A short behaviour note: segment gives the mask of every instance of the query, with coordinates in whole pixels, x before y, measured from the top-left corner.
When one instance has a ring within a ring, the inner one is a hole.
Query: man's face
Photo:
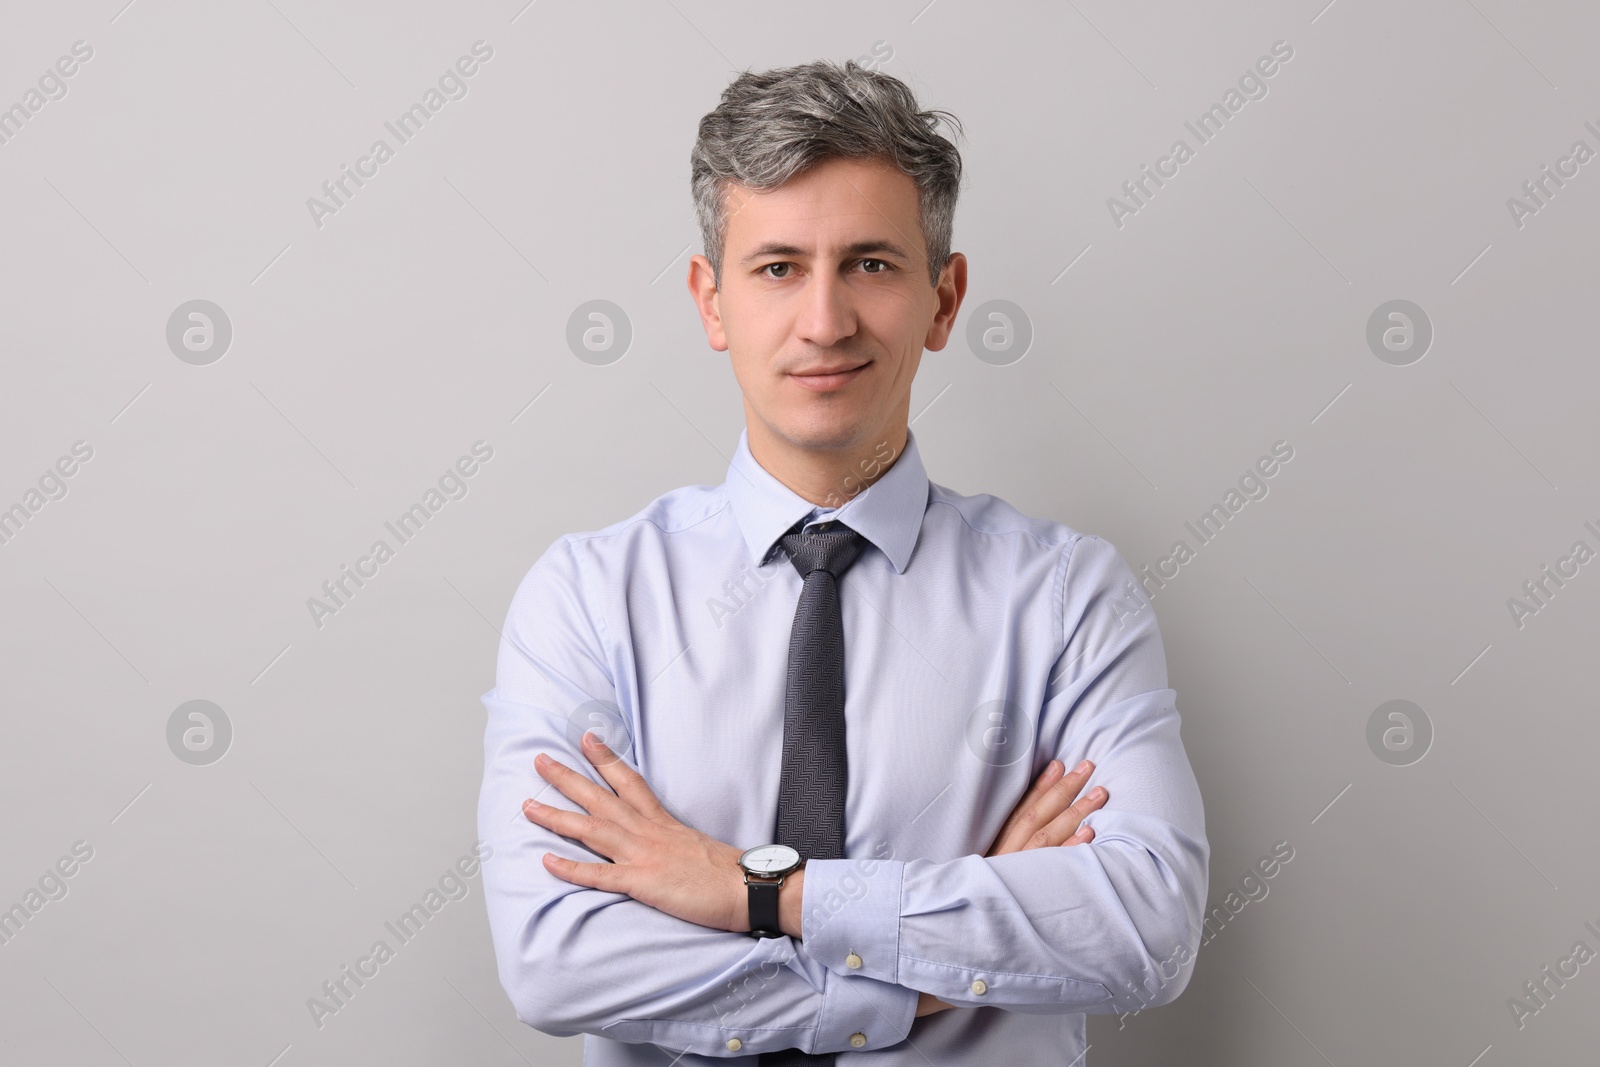
[[[727,351],[744,397],[750,433],[803,449],[853,449],[892,438],[905,423],[911,387],[924,348],[939,350],[945,346],[965,284],[964,258],[954,255],[937,288],[930,284],[917,190],[911,178],[882,161],[835,159],[817,165],[778,188],[760,193],[734,185],[727,195],[728,218],[720,289],[716,288],[705,256],[696,256],[689,278],[713,349]],[[847,370],[847,374],[818,375],[813,372]]]

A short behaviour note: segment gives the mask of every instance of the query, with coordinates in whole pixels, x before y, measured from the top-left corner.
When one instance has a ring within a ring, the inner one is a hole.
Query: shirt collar
[[[871,486],[845,502],[831,516],[861,534],[888,557],[897,573],[903,573],[919,535],[929,495],[929,483],[913,433],[908,427],[906,445],[900,456]],[[741,430],[738,447],[729,467],[725,488],[752,559],[757,567],[765,562],[780,537],[819,507],[795,493],[759,464],[749,451],[747,427]]]

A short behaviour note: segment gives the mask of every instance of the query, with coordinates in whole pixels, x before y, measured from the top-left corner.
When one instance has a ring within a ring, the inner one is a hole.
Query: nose
[[[830,348],[854,334],[858,327],[849,285],[833,272],[817,272],[806,284],[795,325],[796,336],[820,348]]]

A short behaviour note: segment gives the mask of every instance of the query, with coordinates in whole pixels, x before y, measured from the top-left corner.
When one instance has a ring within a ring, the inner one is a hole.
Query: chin
[[[812,418],[795,418],[782,425],[782,435],[797,446],[809,448],[842,448],[855,444],[863,434],[864,420],[844,413],[838,415]]]

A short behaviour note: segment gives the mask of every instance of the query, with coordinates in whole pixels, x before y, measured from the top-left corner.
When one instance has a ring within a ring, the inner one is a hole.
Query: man
[[[1188,983],[1206,895],[1209,848],[1153,610],[1114,546],[986,495],[963,496],[928,480],[907,416],[922,350],[945,348],[966,287],[966,257],[949,251],[960,156],[899,80],[851,65],[813,64],[738,77],[700,126],[692,177],[707,254],[693,257],[688,280],[712,348],[729,353],[747,421],[723,485],[678,488],[605,530],[560,537],[524,577],[508,612],[488,718],[478,828],[497,858],[483,876],[500,977],[520,1020],[552,1035],[586,1034],[586,1064],[842,1063],[870,1053],[875,1064],[1084,1063],[1086,1012],[1125,1013],[1172,1001]]]

